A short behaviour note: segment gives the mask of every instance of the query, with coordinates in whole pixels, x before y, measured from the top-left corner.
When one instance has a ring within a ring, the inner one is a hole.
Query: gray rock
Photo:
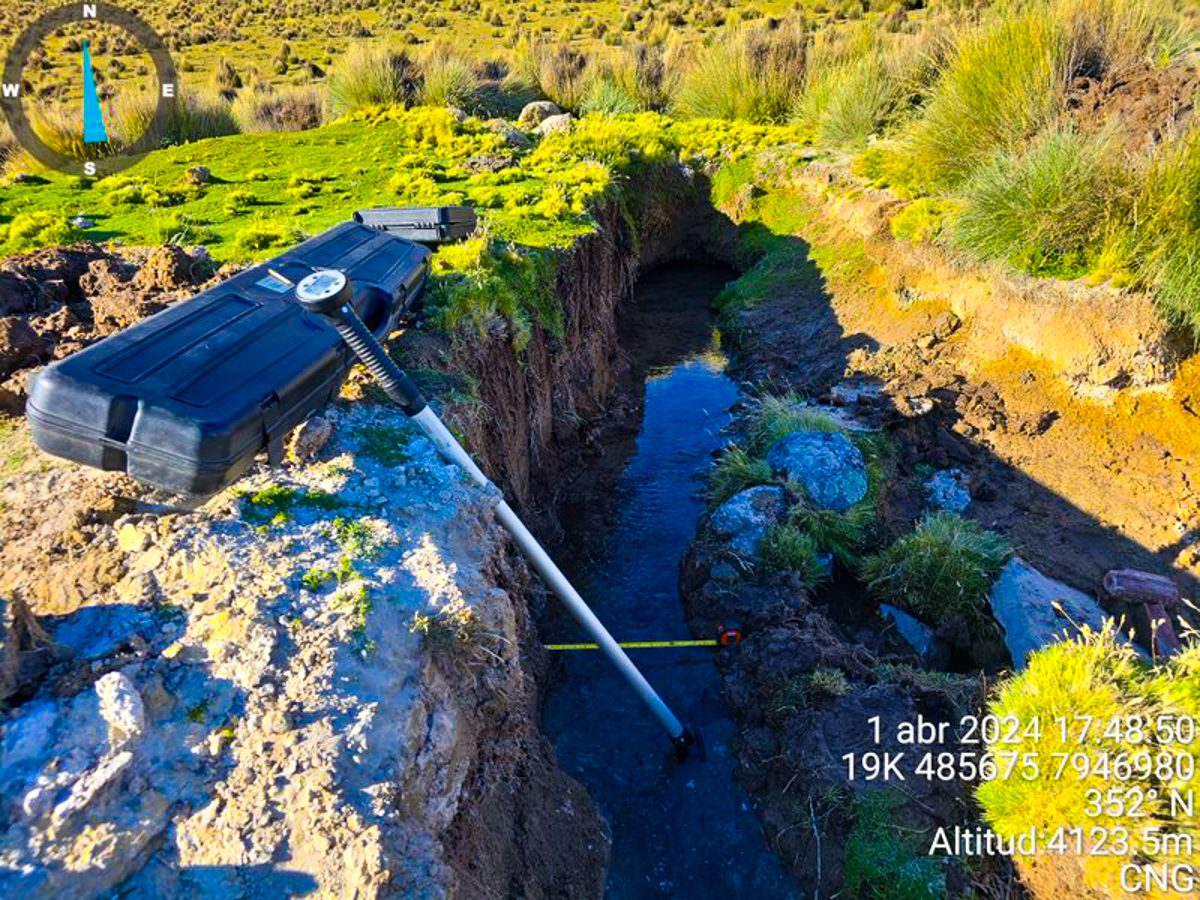
[[[136,737],[144,730],[145,718],[142,698],[130,678],[121,672],[115,671],[103,676],[95,682],[94,688],[99,700],[99,709],[101,717],[106,721],[117,744]]]
[[[540,136],[544,136],[554,132],[564,131],[569,129],[572,121],[569,114],[551,115],[543,121],[537,127],[533,129],[534,133]]]
[[[1005,641],[1015,667],[1023,668],[1031,652],[1043,646],[1079,634],[1078,626],[1086,625],[1094,630],[1100,629],[1108,617],[1093,598],[1043,574],[1018,557],[1014,557],[1003,568],[989,595],[993,615],[1003,628]]]
[[[527,128],[538,126],[548,118],[561,114],[562,110],[552,101],[545,100],[527,103],[518,117],[518,124]]]
[[[712,566],[710,573],[710,578],[715,581],[728,584],[737,581],[738,577],[737,570],[728,561],[722,561]]]
[[[466,121],[468,114],[460,108],[448,106],[447,109],[451,116],[459,123]]]
[[[501,136],[507,146],[518,148],[525,148],[532,145],[531,139],[524,133],[505,120],[497,118],[488,121],[485,126],[491,131]]]
[[[714,535],[731,546],[738,553],[748,556],[755,554],[759,542],[770,527],[776,523],[784,512],[786,501],[783,489],[779,486],[761,485],[740,492],[719,506],[711,516],[709,524]]]
[[[78,215],[70,219],[70,223],[74,228],[82,230],[93,228],[96,223],[82,215]]]
[[[886,621],[890,619],[902,637],[911,645],[918,655],[924,659],[932,653],[935,645],[935,637],[934,630],[908,613],[889,604],[881,604],[880,613]]]
[[[189,181],[194,184],[204,184],[211,181],[211,173],[209,169],[201,164],[187,169],[186,176]]]
[[[801,485],[812,502],[820,508],[843,512],[865,497],[868,489],[868,479],[865,462],[860,451],[844,434],[833,432],[812,432],[802,431],[787,435],[770,448],[767,458],[774,471]]]
[[[290,451],[296,459],[306,461],[315,459],[318,454],[328,441],[333,431],[332,423],[325,417],[315,414],[308,417],[295,431],[290,442]]]
[[[944,510],[961,513],[971,504],[971,497],[966,474],[956,468],[937,471],[925,484],[928,500],[931,506]]]

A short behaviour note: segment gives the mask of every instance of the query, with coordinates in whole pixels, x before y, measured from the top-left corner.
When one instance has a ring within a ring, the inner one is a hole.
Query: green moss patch
[[[322,491],[308,489],[304,490],[282,485],[271,485],[255,491],[242,491],[237,495],[244,500],[243,515],[246,520],[257,525],[276,525],[285,523],[291,519],[293,510],[299,507],[308,507],[328,511],[343,509],[347,503],[334,495]]]

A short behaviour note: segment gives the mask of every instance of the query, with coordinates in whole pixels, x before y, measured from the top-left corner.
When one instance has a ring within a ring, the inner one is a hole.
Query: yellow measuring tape
[[[618,642],[619,646],[623,648],[679,647],[718,646],[718,639],[694,639],[692,640],[639,641]],[[549,644],[543,646],[548,650],[595,650],[600,648],[596,643],[570,643],[568,644]]]

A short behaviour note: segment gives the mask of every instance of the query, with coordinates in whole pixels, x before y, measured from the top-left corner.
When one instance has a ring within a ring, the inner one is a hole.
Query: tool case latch
[[[268,455],[269,464],[273,467],[282,465],[284,457],[284,435],[280,427],[281,423],[280,401],[277,394],[273,392],[261,401],[262,411],[262,427]]]

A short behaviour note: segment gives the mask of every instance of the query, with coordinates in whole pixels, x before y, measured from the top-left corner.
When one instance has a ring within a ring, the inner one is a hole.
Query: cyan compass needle
[[[87,39],[82,41],[83,99],[83,121],[84,144],[103,143],[108,140],[96,88]]]

